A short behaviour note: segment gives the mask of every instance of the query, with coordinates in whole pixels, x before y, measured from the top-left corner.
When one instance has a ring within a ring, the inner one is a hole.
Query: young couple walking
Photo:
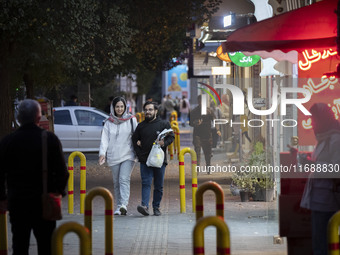
[[[160,168],[149,167],[145,164],[153,144],[159,133],[165,129],[170,129],[170,123],[160,119],[157,115],[158,107],[157,103],[148,101],[144,104],[143,109],[145,113],[145,120],[138,125],[135,117],[131,114],[127,112],[126,102],[123,97],[115,97],[112,102],[110,116],[105,123],[102,133],[99,155],[99,164],[103,164],[106,160],[112,171],[113,175],[115,204],[116,206],[115,215],[127,215],[127,206],[129,201],[130,191],[130,179],[136,156],[140,163],[140,169],[142,184],[142,202],[137,208],[138,212],[145,216],[149,215],[149,203],[152,180],[154,180],[153,200],[152,204],[154,215],[158,216],[161,215],[160,208],[160,203],[162,198],[165,168],[167,164],[166,153],[166,148],[174,141],[174,135],[172,132],[159,142],[164,152],[165,156],[163,164]]]

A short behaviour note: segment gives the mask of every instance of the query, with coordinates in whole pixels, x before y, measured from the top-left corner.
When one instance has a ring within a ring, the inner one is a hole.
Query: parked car
[[[102,130],[104,122],[109,116],[107,113],[98,109],[92,107],[78,106],[66,106],[64,107],[56,107],[53,109],[54,115],[54,131],[60,140],[62,144],[64,152],[83,151],[81,152],[95,152],[99,151]]]

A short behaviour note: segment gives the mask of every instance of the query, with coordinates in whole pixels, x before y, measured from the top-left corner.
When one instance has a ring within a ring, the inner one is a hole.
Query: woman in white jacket
[[[127,215],[127,209],[130,193],[130,179],[135,161],[135,155],[132,143],[131,137],[137,125],[137,122],[135,117],[127,112],[126,102],[123,97],[117,97],[112,100],[110,117],[105,122],[102,133],[99,155],[99,164],[103,164],[106,156],[107,163],[110,167],[113,173],[114,193],[116,206],[115,215]]]

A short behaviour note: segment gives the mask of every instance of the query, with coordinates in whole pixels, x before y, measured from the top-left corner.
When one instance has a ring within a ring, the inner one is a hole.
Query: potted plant
[[[232,181],[233,185],[235,185],[239,191],[241,199],[242,202],[246,202],[249,201],[249,195],[253,193],[255,190],[255,185],[257,181],[257,180],[251,172],[247,172],[243,171],[242,172],[238,172],[234,173],[232,177]]]
[[[263,143],[258,141],[255,145],[249,161],[249,166],[258,166],[254,169],[258,170],[253,172],[254,174],[254,178],[256,178],[255,191],[253,195],[253,199],[257,201],[271,201],[273,198],[274,190],[274,186],[275,182],[274,181],[273,174],[269,172],[262,167],[266,165],[266,154],[263,147]]]

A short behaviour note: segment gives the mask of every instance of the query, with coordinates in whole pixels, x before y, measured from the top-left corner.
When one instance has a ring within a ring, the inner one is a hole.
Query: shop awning
[[[248,51],[248,52],[263,51],[271,52],[275,50],[279,50],[286,53],[293,50],[300,51],[313,48],[336,48],[337,21],[337,16],[336,12],[338,0],[323,0],[323,1],[282,14],[247,26],[239,29],[229,35],[226,42],[222,43],[223,52]]]

